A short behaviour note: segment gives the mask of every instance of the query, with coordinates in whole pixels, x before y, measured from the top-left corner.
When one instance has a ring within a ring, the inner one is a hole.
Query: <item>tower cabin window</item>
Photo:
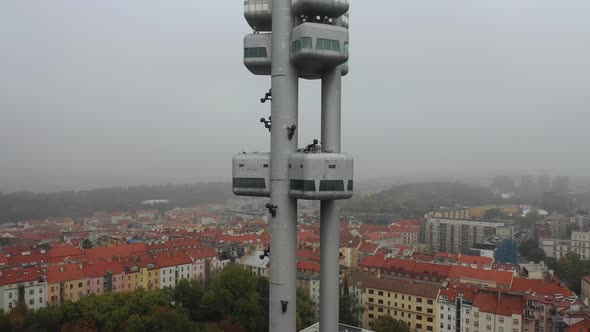
[[[324,50],[335,51],[340,52],[340,42],[336,40],[334,40],[318,38],[316,42],[316,49],[320,50]]]
[[[267,57],[267,52],[265,47],[254,47],[252,48],[245,48],[244,51],[244,57],[247,58],[261,58]]]
[[[320,183],[320,191],[344,191],[344,182],[341,180],[321,180]]]
[[[311,37],[302,37],[293,42],[292,43],[292,50],[293,52],[297,52],[301,50],[302,49],[309,49],[313,48],[312,44],[312,40]]]
[[[233,187],[236,188],[249,188],[262,189],[266,188],[265,178],[233,178]]]

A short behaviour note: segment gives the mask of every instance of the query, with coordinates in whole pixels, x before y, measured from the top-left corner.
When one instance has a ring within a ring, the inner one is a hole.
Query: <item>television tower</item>
[[[297,199],[321,200],[320,223],[320,332],[337,332],[339,319],[339,261],[340,257],[339,218],[334,200],[351,198],[353,188],[353,158],[341,152],[341,76],[348,74],[349,16],[349,0],[245,0],[244,4],[245,18],[254,31],[244,38],[244,64],[254,75],[271,75],[271,89],[261,98],[261,102],[271,101],[271,116],[260,120],[271,133],[271,153],[243,153],[233,156],[233,192],[238,195],[270,197],[268,205],[271,239],[270,252],[271,258],[269,317],[271,332],[283,331],[296,332]],[[298,150],[298,78],[313,80],[321,78],[321,144],[317,140]]]

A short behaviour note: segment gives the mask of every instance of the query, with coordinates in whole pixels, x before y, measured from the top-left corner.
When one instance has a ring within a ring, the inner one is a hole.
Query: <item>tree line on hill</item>
[[[55,332],[125,331],[134,332],[154,332],[158,331],[175,332],[215,332],[230,331],[235,332],[268,331],[269,282],[267,278],[253,275],[238,265],[230,265],[222,270],[215,271],[210,281],[202,283],[196,280],[180,280],[175,288],[148,290],[141,289],[131,292],[112,292],[99,295],[94,294],[82,297],[78,302],[68,302],[56,307],[51,306],[33,311],[29,311],[25,304],[19,304],[8,313],[0,311],[0,331]],[[315,323],[315,305],[303,289],[297,289],[297,331]],[[343,289],[340,301],[340,314],[342,323],[359,326],[362,309],[357,299]]]
[[[206,204],[223,202],[232,196],[230,183],[201,183],[201,184],[146,186],[107,188],[79,191],[73,191],[50,193],[43,193],[21,192],[4,194],[0,192],[0,223],[28,220],[42,220],[48,217],[69,217],[76,218],[89,216],[98,211],[111,212],[134,211],[138,209],[151,208],[142,204],[143,201],[158,199],[167,199],[170,203],[154,206],[163,210],[176,207],[186,207],[198,204]]]
[[[473,206],[491,204],[510,203],[510,200],[505,200],[495,194],[489,189],[479,186],[457,182],[425,182],[399,185],[377,193],[369,194],[356,193],[353,198],[342,203],[341,207],[343,211],[356,212],[390,213],[403,218],[420,218],[433,209],[445,206],[449,207],[456,206]]]

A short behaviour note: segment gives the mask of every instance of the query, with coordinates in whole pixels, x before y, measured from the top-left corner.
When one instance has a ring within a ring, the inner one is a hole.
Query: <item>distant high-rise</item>
[[[567,194],[570,192],[569,181],[569,177],[565,176],[560,176],[553,178],[551,189],[554,192],[560,194]]]

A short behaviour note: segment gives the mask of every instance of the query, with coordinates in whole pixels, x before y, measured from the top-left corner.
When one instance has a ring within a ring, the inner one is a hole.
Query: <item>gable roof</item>
[[[504,316],[522,315],[524,308],[523,300],[521,296],[511,295],[492,292],[480,291],[475,294],[473,302],[473,307],[478,307],[480,312],[486,312]]]
[[[73,263],[68,264],[60,265],[53,265],[48,267],[47,274],[47,283],[59,283],[74,280],[85,279],[86,277],[79,264]]]
[[[397,279],[383,279],[371,278],[365,281],[366,288],[370,288],[377,289],[418,296],[432,298],[436,298],[439,293],[439,286],[430,284],[424,284],[405,281]]]
[[[495,282],[497,286],[502,286],[511,287],[514,276],[513,272],[505,271],[501,271],[488,269],[474,268],[467,266],[456,265],[451,267],[449,275],[449,278],[458,280],[465,279],[469,279],[478,281],[482,281]]]
[[[550,296],[555,296],[555,294],[561,294],[565,296],[573,296],[574,294],[571,290],[566,287],[561,285],[558,281],[554,282],[544,280],[530,279],[518,278],[514,278],[512,285],[511,290],[518,293],[524,294],[528,292],[533,293]]]

